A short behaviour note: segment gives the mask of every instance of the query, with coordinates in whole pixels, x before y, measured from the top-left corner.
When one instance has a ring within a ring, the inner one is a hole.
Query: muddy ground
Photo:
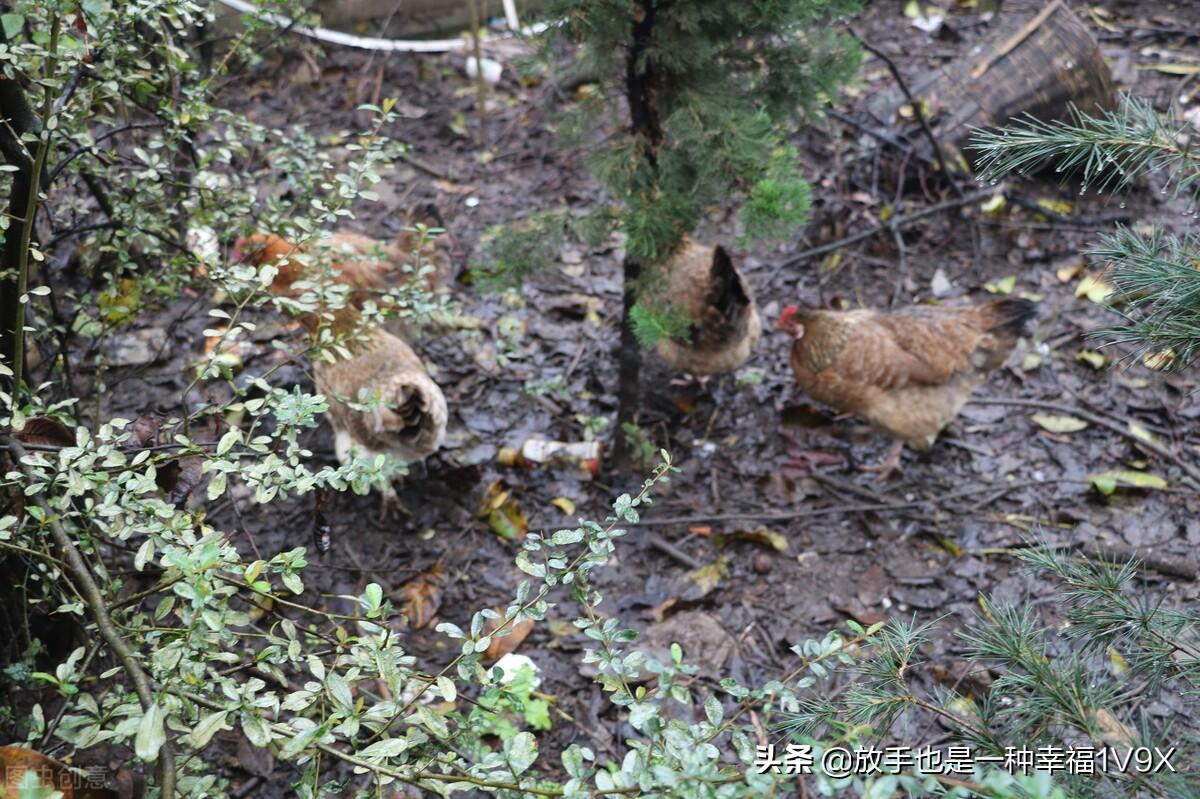
[[[894,160],[878,159],[876,142],[831,119],[796,135],[816,199],[811,222],[788,241],[736,253],[770,324],[786,300],[818,304],[840,298],[879,307],[937,297],[947,302],[986,298],[985,285],[1013,276],[1013,293],[1041,297],[1036,339],[985,385],[945,437],[926,455],[906,454],[903,475],[883,483],[855,467],[882,458],[888,442],[809,404],[789,373],[787,337],[768,329],[746,371],[699,385],[680,379],[652,356],[647,359],[640,425],[653,443],[672,451],[682,471],[620,548],[619,561],[597,577],[610,611],[641,630],[681,612],[708,614],[734,640],[726,672],[752,684],[786,672],[790,645],[856,619],[865,624],[891,616],[949,617],[925,656],[955,672],[962,648],[949,632],[978,613],[981,593],[1003,602],[1034,597],[1047,625],[1059,624],[1053,584],[1027,574],[1004,550],[1026,541],[1035,527],[1054,543],[1150,553],[1164,565],[1138,578],[1173,603],[1196,603],[1200,497],[1184,483],[1181,465],[1146,451],[1126,432],[1132,422],[1150,431],[1184,462],[1200,464],[1200,407],[1195,371],[1167,375],[1137,363],[1099,370],[1077,356],[1098,346],[1084,334],[1115,320],[1077,292],[1081,250],[1111,225],[1096,218],[1183,225],[1181,210],[1150,187],[1120,201],[1045,182],[1017,187],[1029,197],[1065,200],[1063,214],[1083,223],[1051,222],[1023,208],[985,216],[977,202],[905,226],[902,252],[889,234],[843,248],[839,264],[820,256],[784,270],[776,265],[798,252],[878,224],[882,207],[895,202]],[[509,297],[484,294],[460,280],[454,291],[467,315],[483,320],[482,335],[444,332],[418,343],[451,403],[450,440],[401,487],[412,516],[400,523],[379,523],[377,497],[338,496],[333,503],[333,551],[310,559],[308,590],[325,597],[354,592],[374,580],[393,590],[439,560],[449,576],[438,616],[463,625],[474,608],[505,605],[518,579],[513,544],[498,537],[475,513],[488,486],[503,479],[536,531],[574,523],[552,500],[565,496],[587,517],[603,517],[613,497],[642,479],[605,468],[592,480],[565,470],[527,470],[499,465],[498,451],[535,435],[578,442],[594,419],[615,419],[615,359],[620,307],[620,251],[569,245],[556,264]],[[477,243],[484,230],[544,208],[590,208],[604,199],[575,152],[558,149],[548,125],[566,98],[549,81],[524,86],[509,68],[494,89],[481,144],[473,88],[462,69],[463,56],[383,56],[330,48],[317,70],[300,56],[270,59],[224,91],[228,104],[267,124],[302,124],[323,135],[356,130],[365,120],[352,109],[360,102],[397,95],[409,111],[388,130],[438,175],[404,162],[387,175],[379,204],[363,206],[351,226],[382,238],[396,233],[403,209],[416,201],[435,201],[455,238],[460,275],[483,255]],[[1185,6],[1107,1],[1085,17],[1127,89],[1165,105],[1200,103],[1200,78],[1147,69],[1197,47],[1197,35],[1180,32]],[[585,640],[568,626],[574,607],[566,602],[519,647],[544,669],[544,689],[578,725],[558,719],[545,749],[599,733],[618,749],[626,731],[576,664]],[[928,34],[909,26],[895,3],[878,3],[855,23],[859,33],[893,55],[903,74],[914,76],[955,56],[988,33],[988,21],[969,9],[948,18],[950,33]],[[310,543],[310,499],[259,507],[216,508],[215,524],[238,532],[239,547],[265,555]],[[177,396],[184,362],[196,355],[203,319],[185,319],[172,329],[176,355],[146,371],[114,377],[106,414],[130,416],[150,395]],[[1133,462],[1167,479],[1168,489],[1101,496],[1088,484],[1088,475]],[[868,59],[860,82],[838,106],[851,114],[893,81],[879,59]],[[1059,414],[1081,408],[1104,422],[1070,434],[1050,434],[1029,419],[1033,413]],[[454,654],[431,631],[415,631],[408,645],[426,667],[438,668]],[[952,189],[933,178],[903,194],[897,214],[954,197]],[[732,243],[736,217],[719,207],[697,233],[703,241]],[[766,528],[786,538],[785,552],[747,540],[716,546],[722,534]],[[331,432],[323,426],[310,439],[318,457],[333,460]],[[716,562],[720,579],[710,585],[688,573]],[[559,381],[561,389],[538,395],[527,387],[530,380]],[[935,669],[914,677],[929,690]],[[303,368],[290,377],[309,386]]]

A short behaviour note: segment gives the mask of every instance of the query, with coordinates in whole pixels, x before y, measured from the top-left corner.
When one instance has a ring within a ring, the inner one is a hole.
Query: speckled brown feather
[[[370,328],[357,336],[349,346],[351,357],[329,362],[319,360],[313,364],[316,387],[330,402],[329,416],[335,431],[335,444],[339,460],[345,462],[352,448],[368,458],[377,453],[390,454],[407,462],[420,460],[437,450],[444,439],[448,412],[444,395],[413,350],[402,340],[379,328]],[[358,402],[381,397],[385,406],[365,411],[350,408],[345,401]]]
[[[236,248],[237,256],[256,264],[279,262],[279,275],[271,288],[276,293],[287,294],[310,266],[288,258],[301,252],[314,256],[318,261],[328,261],[334,272],[335,281],[355,289],[351,299],[359,306],[373,295],[401,286],[412,280],[415,273],[412,257],[420,241],[419,234],[409,229],[419,223],[431,227],[442,227],[441,218],[431,206],[417,209],[409,213],[404,222],[404,229],[394,242],[381,241],[353,232],[337,232],[316,240],[302,248],[274,234],[256,233],[238,242]],[[430,291],[441,291],[452,279],[452,260],[453,240],[447,232],[427,238],[419,253],[420,268],[432,267],[422,278]]]
[[[912,307],[889,313],[868,310],[799,312],[794,319],[804,332],[793,344],[791,362],[798,383],[812,398],[845,412],[858,414],[914,448],[923,449],[931,445],[942,428],[956,417],[973,389],[985,381],[987,374],[1003,364],[1033,312],[1033,304],[1023,300],[1005,299],[970,308]]]
[[[690,330],[690,341],[684,342],[665,339],[658,343],[657,350],[662,358],[679,370],[701,376],[731,371],[742,365],[750,356],[761,334],[761,324],[750,288],[723,248],[701,245],[688,238],[665,264],[666,284],[663,299],[688,315],[693,321]]]

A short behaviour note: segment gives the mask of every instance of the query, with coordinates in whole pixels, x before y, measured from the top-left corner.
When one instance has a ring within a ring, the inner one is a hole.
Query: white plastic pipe
[[[381,52],[419,52],[430,53],[445,52],[464,49],[469,45],[465,38],[434,40],[398,40],[358,36],[322,28],[315,28],[293,24],[293,20],[285,16],[263,11],[244,0],[219,0],[220,3],[239,12],[248,13],[283,28],[289,28],[293,32],[313,38],[327,43]],[[506,10],[512,0],[505,0]]]
[[[502,2],[507,24],[509,30],[515,33],[521,31],[515,0],[502,0]]]

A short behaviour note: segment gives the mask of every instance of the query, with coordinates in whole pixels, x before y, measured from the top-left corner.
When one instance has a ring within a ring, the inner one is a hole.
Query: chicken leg
[[[899,474],[903,472],[901,457],[904,445],[903,441],[895,440],[891,445],[887,456],[877,464],[863,464],[858,467],[860,471],[872,472],[876,473],[876,480],[880,482],[887,480],[894,474]]]
[[[390,521],[401,519],[409,515],[409,510],[400,498],[393,484],[389,480],[381,492],[381,502],[379,518],[379,523],[383,524]]]

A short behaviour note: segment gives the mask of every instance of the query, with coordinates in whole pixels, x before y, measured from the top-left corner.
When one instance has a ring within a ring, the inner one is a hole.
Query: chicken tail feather
[[[726,319],[733,319],[739,311],[751,303],[741,277],[734,266],[731,257],[723,247],[718,246],[713,249],[713,258],[711,266],[711,285],[709,301]]]
[[[1037,306],[1033,301],[1021,298],[1002,298],[986,304],[980,308],[986,329],[991,332],[1016,338],[1028,335],[1030,322],[1035,318]]]
[[[448,412],[445,398],[441,389],[424,371],[411,370],[393,377],[392,401],[389,407],[382,407],[377,410],[376,424],[378,432],[392,440],[395,451],[403,454],[405,460],[414,461],[425,457],[440,447],[445,435]]]

